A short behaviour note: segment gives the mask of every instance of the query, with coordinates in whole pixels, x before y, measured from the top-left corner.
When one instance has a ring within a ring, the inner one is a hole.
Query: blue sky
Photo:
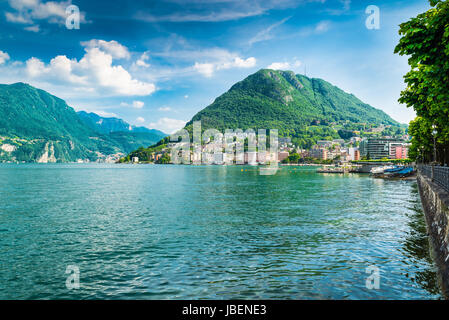
[[[398,25],[430,7],[426,0],[351,0],[208,0],[120,1],[90,1],[0,0],[0,83],[27,82],[64,99],[77,110],[93,111],[106,116],[117,116],[133,124],[173,132],[235,83],[262,68],[268,67],[293,71],[324,79],[355,95],[365,102],[385,111],[398,121],[405,123],[414,118],[413,111],[398,104],[397,100],[403,87],[403,75],[408,71],[407,58],[394,55],[393,51],[398,39]],[[370,4],[380,7],[380,30],[368,30],[364,24],[368,16],[365,11]],[[66,29],[66,9],[72,3],[80,8],[80,29]]]

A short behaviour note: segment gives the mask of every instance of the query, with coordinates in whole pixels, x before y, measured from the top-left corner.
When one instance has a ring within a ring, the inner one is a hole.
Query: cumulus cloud
[[[149,65],[146,61],[150,60],[149,59],[148,53],[146,52],[142,54],[140,58],[136,61],[135,65],[139,67],[143,67],[146,68],[150,67],[150,63]]]
[[[140,109],[143,108],[144,104],[144,102],[140,101],[133,101],[132,107],[133,106],[135,108],[136,108]]]
[[[214,64],[210,63],[198,63],[197,61],[193,67],[194,71],[195,70],[199,73],[206,77],[210,77],[213,75],[215,68]]]
[[[104,52],[110,55],[115,59],[128,59],[130,58],[130,54],[127,47],[123,46],[115,40],[109,41],[93,39],[89,41],[81,42],[82,46],[89,49],[94,48],[98,48]]]
[[[149,124],[149,128],[154,128],[170,134],[175,132],[184,127],[187,122],[187,121],[168,118],[165,117],[160,119],[156,122],[153,122]]]
[[[206,77],[211,77],[215,71],[234,68],[251,68],[257,65],[257,61],[255,57],[243,58],[237,53],[228,51],[228,50],[220,48],[206,48],[199,50],[169,50],[162,52],[155,52],[151,54],[154,56],[161,57],[166,60],[170,60],[176,63],[181,62],[191,63],[194,64],[178,73],[186,74],[192,72],[199,73]]]
[[[66,8],[72,4],[71,0],[63,1],[62,2],[50,1],[44,2],[40,0],[9,0],[8,2],[13,12],[9,11],[5,13],[6,20],[11,23],[26,24],[32,24],[32,27],[25,28],[25,30],[36,32],[37,28],[35,22],[44,20],[48,23],[64,25],[67,17]],[[80,12],[80,22],[86,22],[85,13]]]
[[[256,64],[256,60],[254,57],[246,58],[248,59],[243,59],[239,57],[235,57],[232,61],[228,62],[225,62],[217,65],[217,70],[223,69],[227,69],[235,67],[238,68],[250,68],[255,66]]]
[[[136,122],[140,123],[144,123],[145,121],[146,120],[142,117],[137,117],[136,120]]]
[[[64,54],[51,59],[50,63],[46,64],[37,58],[30,58],[26,63],[26,70],[29,76],[33,79],[47,81],[64,85],[75,85],[74,90],[87,92],[107,94],[112,95],[135,96],[144,96],[152,94],[156,89],[154,84],[141,81],[132,78],[131,74],[120,65],[113,65],[113,56],[109,53],[103,51],[98,47],[88,47],[85,48],[86,53],[81,60],[69,59]],[[117,55],[123,56],[116,51],[113,55]],[[115,42],[112,47],[117,48]]]
[[[4,64],[6,61],[10,59],[10,58],[9,54],[0,50],[0,65]]]
[[[243,59],[237,56],[231,59],[222,59],[221,61],[201,63],[195,62],[193,69],[199,73],[206,77],[211,77],[215,71],[233,68],[250,68],[256,66],[256,58],[252,57],[246,58],[248,59]]]
[[[301,66],[302,64],[300,61],[296,60],[292,62],[274,62],[268,66],[267,65],[267,69],[280,70],[293,70]]]
[[[132,103],[128,103],[124,102],[121,103],[120,106],[125,107],[130,107],[134,108],[139,109],[143,108],[145,104],[143,103],[145,102],[139,101],[133,101]]]

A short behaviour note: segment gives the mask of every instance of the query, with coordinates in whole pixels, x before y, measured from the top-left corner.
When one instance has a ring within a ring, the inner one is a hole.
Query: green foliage
[[[411,157],[417,160],[421,148],[425,153],[424,158],[428,161],[432,158],[433,142],[430,138],[433,124],[437,126],[437,160],[448,164],[449,156],[449,92],[448,88],[449,74],[449,1],[430,1],[433,8],[400,25],[399,33],[402,37],[394,52],[396,53],[409,56],[409,63],[411,70],[404,76],[407,87],[401,94],[399,101],[416,111],[418,118],[411,123],[410,134],[414,137],[412,142]]]
[[[139,147],[146,146],[150,146],[156,143],[166,135],[162,133],[161,134],[149,132],[113,132],[109,134],[109,138],[114,141],[115,141],[118,146],[127,153],[132,151]]]
[[[201,120],[203,130],[210,128],[215,128],[222,131],[226,129],[277,129],[280,136],[290,137],[299,139],[298,143],[304,147],[309,147],[319,140],[327,138],[340,138],[338,132],[331,127],[328,123],[367,123],[377,125],[381,124],[399,126],[399,124],[383,112],[363,103],[354,96],[349,94],[321,79],[313,79],[300,75],[295,75],[291,72],[268,70],[261,70],[231,87],[229,91],[216,99],[212,104],[195,115],[187,125],[188,130],[194,121]]]
[[[293,153],[295,154],[292,154],[287,158],[283,160],[283,163],[297,164],[303,161],[301,157],[298,153]]]
[[[279,71],[263,69],[234,85],[230,90],[219,97],[210,105],[195,115],[185,128],[192,135],[194,121],[201,121],[202,131],[213,128],[223,132],[227,129],[252,129],[256,131],[260,129],[277,129],[280,137],[291,137],[294,144],[301,148],[309,149],[320,140],[328,140],[339,139],[343,136],[349,138],[355,130],[359,131],[380,125],[390,125],[397,130],[401,126],[386,114],[362,102],[353,95],[349,94],[325,81],[320,79],[312,79],[302,75],[296,75],[290,71]],[[165,145],[170,141],[168,136],[147,150],[161,145]]]
[[[46,92],[23,83],[18,83],[10,85],[0,85],[0,135],[3,144],[11,144],[17,148],[13,153],[2,153],[0,161],[7,161],[12,160],[30,162],[37,161],[45,151],[47,145],[48,151],[54,151],[54,155],[57,161],[64,162],[74,161],[81,159],[97,160],[99,154],[107,155],[119,153],[127,153],[141,146],[148,146],[158,141],[165,135],[161,132],[148,130],[140,132],[103,132],[93,125],[86,124],[75,111],[62,100]],[[115,120],[120,121],[129,126],[120,119]]]

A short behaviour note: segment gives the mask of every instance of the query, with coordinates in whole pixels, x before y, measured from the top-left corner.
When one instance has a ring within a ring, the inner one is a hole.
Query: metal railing
[[[418,169],[421,174],[429,178],[436,183],[449,192],[449,167],[436,166],[426,165],[418,165]]]

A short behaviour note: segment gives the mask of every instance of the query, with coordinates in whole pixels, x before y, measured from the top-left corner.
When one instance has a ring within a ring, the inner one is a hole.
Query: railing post
[[[435,178],[435,163],[432,163],[431,174],[431,181],[434,182]]]

